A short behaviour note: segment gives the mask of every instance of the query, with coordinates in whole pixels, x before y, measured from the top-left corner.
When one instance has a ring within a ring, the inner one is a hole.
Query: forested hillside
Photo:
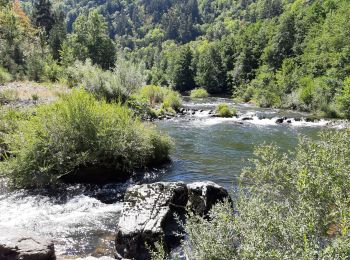
[[[0,35],[1,39],[0,62],[4,72],[9,72],[13,78],[26,77],[36,80],[59,80],[67,67],[71,66],[76,60],[85,61],[88,57],[95,64],[105,69],[113,69],[118,56],[135,63],[143,70],[147,82],[158,85],[170,86],[180,91],[186,91],[202,86],[211,94],[231,94],[236,98],[246,102],[251,101],[263,107],[278,107],[312,111],[323,111],[326,115],[350,117],[350,81],[349,77],[350,63],[350,22],[348,18],[350,11],[350,3],[345,0],[177,0],[115,0],[87,1],[65,0],[61,1],[35,0],[33,4],[29,1],[10,3],[3,2],[0,14]]]

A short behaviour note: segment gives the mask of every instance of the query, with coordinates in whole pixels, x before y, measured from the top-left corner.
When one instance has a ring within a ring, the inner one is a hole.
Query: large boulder
[[[187,185],[189,197],[187,207],[191,210],[196,214],[203,216],[207,214],[215,203],[222,202],[225,198],[230,198],[227,190],[221,186],[213,182],[209,181],[205,181],[203,182],[197,182],[191,183]]]
[[[0,227],[0,259],[3,260],[53,260],[57,258],[55,256],[54,245],[52,241],[37,235],[31,234],[25,231],[14,229]]]
[[[139,185],[133,186],[126,191],[123,208],[118,225],[118,229],[116,241],[117,258],[121,259],[125,258],[138,259],[150,259],[149,248],[154,248],[155,242],[163,242],[164,249],[169,252],[178,245],[183,237],[183,230],[179,220],[184,222],[187,210],[205,216],[214,204],[229,197],[228,192],[222,187],[212,182],[197,182],[185,185],[183,182],[158,182],[158,183]]]
[[[180,225],[174,215],[184,216],[186,206],[188,199],[187,188],[185,184],[180,182],[174,183],[159,183],[137,185],[130,188],[126,191],[123,208],[119,222],[116,242],[117,258],[150,259],[148,247],[153,247],[155,242],[159,241],[163,241],[165,247],[169,250],[180,243],[180,238],[178,234]]]

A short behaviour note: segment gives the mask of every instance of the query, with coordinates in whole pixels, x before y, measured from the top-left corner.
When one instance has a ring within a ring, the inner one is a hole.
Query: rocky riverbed
[[[124,201],[119,222],[116,227],[117,234],[115,240],[115,245],[116,249],[115,256],[118,259],[151,259],[149,248],[155,248],[155,243],[163,243],[167,253],[179,245],[184,236],[181,223],[185,223],[186,219],[186,212],[191,211],[202,216],[206,215],[214,204],[225,199],[229,199],[228,192],[222,187],[212,182],[199,182],[188,184],[181,182],[157,182],[157,183],[138,185],[133,186],[127,189],[124,197]],[[0,225],[0,260],[52,260],[56,259],[54,244],[55,237],[47,238],[33,232],[29,232],[24,230],[4,227]]]

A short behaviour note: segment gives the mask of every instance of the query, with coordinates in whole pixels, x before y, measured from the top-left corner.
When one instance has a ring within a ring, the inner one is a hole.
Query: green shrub
[[[342,89],[338,94],[336,97],[336,103],[339,111],[344,117],[349,118],[350,118],[350,77],[346,78],[348,79],[345,79],[343,88]]]
[[[163,103],[162,107],[167,111],[172,110],[178,111],[181,107],[182,105],[182,101],[181,97],[179,93],[169,89],[166,89],[163,101]]]
[[[191,98],[207,98],[209,95],[206,89],[202,88],[198,88],[191,90],[190,95]]]
[[[349,176],[350,168],[350,130],[323,132],[315,142],[302,137],[295,151],[284,154],[276,147],[272,145],[262,146],[255,151],[255,157],[251,161],[251,167],[244,169],[240,179],[240,188],[235,195],[234,212],[229,203],[220,204],[213,208],[210,216],[211,222],[192,215],[185,225],[189,238],[186,248],[194,259],[339,259],[346,259],[350,254],[349,244],[350,240],[350,180]]]
[[[181,97],[179,93],[168,88],[152,85],[147,85],[142,87],[139,91],[134,97],[134,98],[138,99],[142,102],[148,102],[149,105],[154,108],[154,107],[158,106],[169,112],[173,112],[178,110],[182,105],[182,101]]]
[[[143,86],[139,91],[139,96],[144,99],[148,101],[151,106],[153,107],[158,104],[163,102],[165,94],[165,92],[163,88],[159,86],[153,85],[145,85],[147,86]]]
[[[32,111],[28,109],[23,111],[21,111],[17,109],[10,108],[0,107],[0,161],[2,160],[4,155],[8,152],[8,147],[5,142],[5,136],[10,133],[14,132],[18,127],[18,125],[21,121],[26,120],[30,117]]]
[[[119,101],[125,101],[130,95],[132,93],[136,92],[144,83],[145,79],[141,71],[136,66],[132,65],[125,61],[122,61],[127,64],[123,64],[121,60],[116,66],[113,71],[103,70],[99,67],[92,64],[90,60],[88,60],[84,63],[78,61],[66,70],[66,78],[65,80],[69,86],[83,86],[88,91],[92,93],[99,98],[104,98],[109,101],[114,100]]]
[[[3,84],[12,80],[12,76],[7,70],[0,66],[0,84]]]
[[[63,176],[81,167],[94,167],[115,169],[116,174],[120,172],[127,173],[139,168],[156,163],[160,163],[168,159],[171,143],[168,137],[161,134],[150,125],[143,124],[140,120],[134,117],[132,112],[125,106],[118,104],[110,104],[105,101],[98,101],[90,94],[82,90],[75,90],[70,94],[63,96],[55,103],[38,107],[36,115],[27,121],[20,123],[18,131],[6,137],[6,142],[9,146],[10,150],[15,156],[7,160],[4,164],[4,171],[13,181],[14,185],[27,187],[34,186],[40,186],[55,183]]]
[[[219,117],[231,117],[236,115],[237,113],[236,109],[231,109],[228,104],[224,103],[220,103],[222,104],[218,104],[216,108],[216,112]]]

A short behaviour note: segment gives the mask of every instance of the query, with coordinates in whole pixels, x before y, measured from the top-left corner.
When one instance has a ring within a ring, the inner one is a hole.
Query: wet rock
[[[186,184],[179,182],[177,183],[159,183],[140,185],[134,186],[127,190],[124,201],[124,205],[118,225],[118,231],[116,241],[117,258],[151,259],[147,249],[147,245],[153,247],[155,242],[159,241],[163,241],[165,247],[168,251],[179,244],[181,238],[177,233],[181,231],[180,226],[175,218],[175,214],[180,216],[184,216],[186,204],[188,200],[188,194]]]
[[[25,231],[10,228],[0,227],[0,259],[3,260],[52,260],[56,259],[55,256],[54,245],[51,240],[46,239],[41,236],[38,236]]]
[[[294,118],[294,121],[299,122],[301,121],[301,118]]]
[[[244,117],[240,120],[244,121],[253,120],[253,118],[251,117]]]
[[[183,237],[183,230],[177,219],[184,221],[188,209],[197,214],[204,215],[208,212],[215,203],[229,197],[228,192],[220,186],[212,182],[197,182],[186,185],[181,182],[158,182],[158,183],[138,185],[132,187],[128,189],[125,195],[123,208],[118,225],[116,240],[117,259],[129,258],[132,259],[151,259],[147,248],[153,248],[155,243],[162,241],[165,249],[168,252],[177,247]]]
[[[203,182],[197,182],[191,183],[187,185],[189,197],[187,207],[191,209],[195,213],[203,216],[207,214],[210,210],[212,206],[219,202],[222,202],[225,198],[229,198],[229,195],[226,189],[220,186],[213,182],[209,181],[205,181]]]
[[[276,119],[275,123],[280,124],[284,122],[284,118],[280,118]]]
[[[289,124],[293,122],[289,119],[288,121],[287,119],[287,123],[289,123]]]

